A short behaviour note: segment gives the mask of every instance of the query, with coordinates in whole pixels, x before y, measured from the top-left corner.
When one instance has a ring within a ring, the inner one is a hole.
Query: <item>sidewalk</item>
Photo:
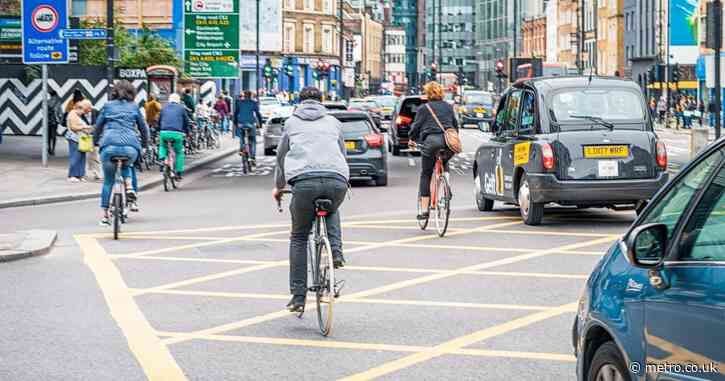
[[[19,136],[5,135],[0,146],[0,208],[42,204],[99,197],[102,183],[90,181],[86,183],[71,183],[67,182],[68,160],[68,144],[64,138],[58,138],[55,156],[49,156],[47,169],[42,167],[41,160],[42,138],[33,136]],[[231,135],[227,134],[222,138],[222,148],[205,151],[186,157],[187,172],[211,162],[221,159],[232,154],[238,150],[237,143],[233,141]],[[139,190],[143,190],[160,184],[162,180],[158,170],[153,169],[138,173]]]
[[[0,234],[0,262],[5,262],[44,254],[48,252],[58,236],[55,231],[43,230],[29,230],[6,234]]]

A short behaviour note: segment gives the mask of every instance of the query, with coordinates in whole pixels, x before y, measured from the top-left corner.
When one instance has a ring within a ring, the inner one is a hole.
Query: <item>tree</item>
[[[156,34],[145,26],[138,36],[130,33],[118,22],[114,22],[114,41],[118,54],[119,60],[115,66],[126,67],[139,67],[143,68],[160,64],[180,67],[181,63],[169,42]],[[79,63],[83,65],[105,65],[107,61],[106,41],[102,40],[84,40],[80,42]],[[101,20],[84,20],[81,24],[81,28],[104,28],[106,23]]]
[[[0,3],[0,15],[18,16],[20,15],[21,5],[20,0],[2,0]]]

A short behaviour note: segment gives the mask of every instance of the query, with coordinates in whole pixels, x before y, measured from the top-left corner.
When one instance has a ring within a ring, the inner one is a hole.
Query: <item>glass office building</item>
[[[416,86],[418,83],[418,32],[417,28],[418,20],[418,0],[392,0],[392,25],[405,29],[406,39],[406,52],[405,60],[406,74],[409,86]]]
[[[478,65],[476,54],[475,37],[475,23],[474,0],[427,0],[426,7],[426,66],[430,66],[434,57],[439,66],[439,73],[458,73],[461,67],[465,74],[469,84],[476,84]]]

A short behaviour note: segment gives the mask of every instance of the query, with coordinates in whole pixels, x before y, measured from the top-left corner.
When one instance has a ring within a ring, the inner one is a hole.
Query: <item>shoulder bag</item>
[[[427,109],[429,110],[439,128],[444,131],[444,136],[446,144],[450,150],[457,154],[462,153],[462,145],[459,134],[457,130],[453,128],[445,129],[430,105],[431,104],[426,104]]]

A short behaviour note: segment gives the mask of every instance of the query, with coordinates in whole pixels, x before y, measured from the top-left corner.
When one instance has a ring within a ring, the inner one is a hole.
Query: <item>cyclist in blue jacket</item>
[[[250,144],[250,157],[252,165],[256,165],[256,129],[258,125],[261,129],[262,116],[261,116],[258,103],[253,99],[251,91],[245,91],[242,98],[238,99],[235,103],[234,111],[235,135],[240,138],[240,155],[243,150],[245,142],[245,135],[249,136]]]

